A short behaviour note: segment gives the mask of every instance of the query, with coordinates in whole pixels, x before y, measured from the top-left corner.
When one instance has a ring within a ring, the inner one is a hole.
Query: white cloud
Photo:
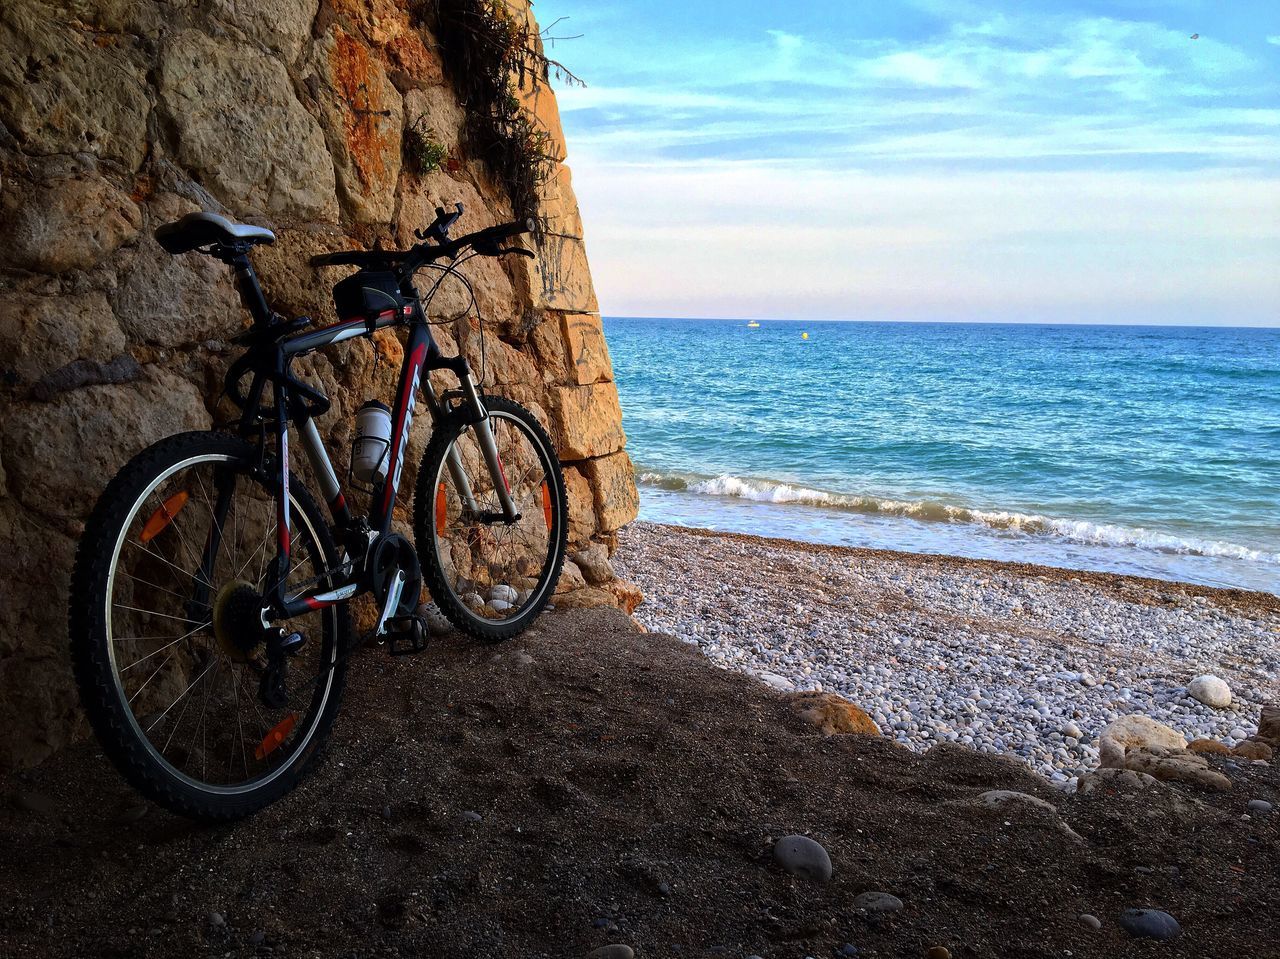
[[[855,319],[1041,319],[1053,321],[1275,323],[1280,283],[1272,265],[1280,255],[1280,177],[1260,180],[1227,173],[978,173],[943,176],[838,172],[783,163],[597,164],[578,163],[574,180],[588,226],[587,243],[603,311],[612,314]]]
[[[965,65],[947,57],[930,56],[914,51],[906,51],[886,55],[870,62],[864,68],[867,75],[878,79],[900,80],[926,87],[976,88],[984,85],[978,75]]]
[[[944,14],[965,19],[941,34],[911,42],[765,31],[751,39],[663,36],[661,57],[629,34],[600,51],[599,85],[560,95],[602,310],[618,314],[931,319],[1037,319],[1106,321],[1280,323],[1280,112],[1276,79],[1266,66],[1210,36],[1190,42],[1189,31],[1109,18],[988,13],[986,5],[946,0]]]

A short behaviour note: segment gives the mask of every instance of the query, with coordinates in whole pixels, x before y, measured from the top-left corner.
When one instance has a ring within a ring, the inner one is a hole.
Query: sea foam
[[[1280,555],[1225,541],[1194,537],[1182,537],[1141,527],[999,510],[974,508],[932,500],[906,500],[832,492],[770,479],[740,477],[728,474],[709,476],[640,470],[639,483],[663,489],[782,505],[797,505],[871,515],[896,516],[927,522],[970,523],[1015,535],[1046,536],[1077,544],[1134,548],[1172,554],[1230,558],[1260,563],[1280,564]]]

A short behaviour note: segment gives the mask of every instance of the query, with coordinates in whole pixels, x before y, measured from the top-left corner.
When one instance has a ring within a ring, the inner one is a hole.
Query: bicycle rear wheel
[[[436,427],[422,461],[415,494],[414,525],[417,548],[431,595],[446,617],[463,632],[486,641],[506,640],[526,629],[549,602],[565,558],[567,534],[567,502],[562,471],[549,436],[530,411],[505,397],[483,396],[504,479],[520,518],[515,523],[504,522],[498,494],[471,425],[461,418],[448,418]]]
[[[313,611],[287,624],[307,638],[299,653],[287,659],[282,687],[271,688],[260,614],[261,598],[276,552],[277,486],[254,475],[255,449],[239,438],[217,433],[187,433],[164,439],[133,458],[109,484],[88,521],[73,573],[70,614],[71,654],[82,701],[106,754],[137,790],[175,812],[198,818],[224,820],[244,816],[277,799],[301,780],[331,730],[341,698],[349,624],[345,606]],[[290,482],[291,546],[290,590],[325,581],[339,560],[323,515],[300,482]]]

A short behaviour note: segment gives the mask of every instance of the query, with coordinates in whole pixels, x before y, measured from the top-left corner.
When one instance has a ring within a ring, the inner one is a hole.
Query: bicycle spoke
[[[181,617],[144,609],[119,603],[114,603],[113,606],[149,615],[159,616],[163,618],[180,621],[189,625],[194,621],[186,617]],[[207,623],[202,625],[208,625]]]
[[[122,674],[154,656],[174,646],[197,633],[208,624],[203,624],[188,632],[178,637],[166,645],[133,662],[128,666],[122,668],[118,671]]]
[[[122,574],[135,581],[150,588],[155,589],[177,598],[185,602],[187,598],[171,590],[165,588],[128,572]]]
[[[206,667],[195,680],[193,680],[165,711],[158,717],[146,731],[149,733],[155,726],[159,724],[178,702],[184,700],[189,692],[199,683],[212,667],[212,662],[210,666]],[[185,714],[185,706],[179,716],[178,723],[180,724],[182,714]],[[177,728],[176,724],[173,731],[170,735],[170,739]],[[165,749],[168,747],[168,739],[166,742]]]
[[[495,414],[489,420],[502,469],[500,477],[493,477],[470,444],[479,442],[467,432],[453,442],[463,464],[472,463],[478,474],[470,479],[477,511],[466,510],[452,477],[441,464],[435,483],[445,486],[448,517],[436,531],[437,554],[456,602],[478,618],[500,621],[518,614],[544,587],[539,585],[536,595],[532,587],[544,581],[555,554],[551,526],[544,527],[541,493],[548,474],[541,447],[533,442],[524,424],[510,416]],[[490,518],[503,515],[498,482],[504,483],[519,519],[511,523]],[[493,592],[502,585],[515,590],[514,595]]]
[[[141,544],[130,540],[125,540],[126,544],[133,546],[146,554],[194,580],[197,578],[195,574],[183,569],[161,556],[155,553]]]

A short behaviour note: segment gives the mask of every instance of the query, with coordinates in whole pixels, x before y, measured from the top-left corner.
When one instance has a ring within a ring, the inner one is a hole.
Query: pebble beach
[[[957,742],[980,751],[1017,757],[1068,791],[1081,773],[1098,766],[1097,735],[1106,724],[1129,713],[1149,716],[1193,739],[1205,737],[1235,744],[1256,730],[1261,707],[1280,693],[1280,599],[1274,595],[1040,566],[827,546],[638,522],[623,530],[614,563],[619,575],[638,584],[646,597],[634,616],[648,630],[670,633],[697,647],[714,665],[755,675],[775,688],[835,692],[867,710],[884,734],[917,751],[941,742]],[[1232,702],[1219,708],[1200,703],[1187,688],[1194,678],[1207,673],[1226,682]]]

